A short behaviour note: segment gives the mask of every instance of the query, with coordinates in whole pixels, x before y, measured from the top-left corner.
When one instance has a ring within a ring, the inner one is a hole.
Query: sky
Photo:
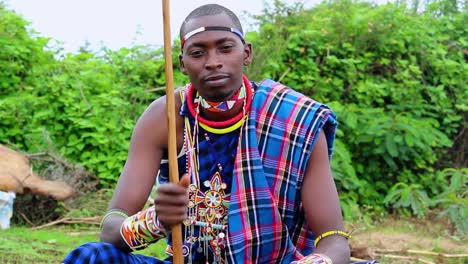
[[[162,0],[0,0],[6,4],[7,8],[21,14],[27,21],[31,22],[31,28],[36,31],[42,36],[51,38],[59,42],[66,52],[75,52],[88,41],[90,50],[97,50],[102,46],[115,50],[124,47],[130,47],[137,44],[160,46],[163,44],[163,33]],[[215,3],[223,5],[235,12],[240,18],[247,31],[253,28],[252,21],[245,13],[254,14],[261,14],[266,2],[271,4],[274,0],[170,0],[171,33],[172,39],[178,36],[178,30],[183,20],[192,10],[201,5],[211,3]],[[295,2],[302,2],[307,7],[311,7],[321,0],[283,0],[284,3],[291,4]]]

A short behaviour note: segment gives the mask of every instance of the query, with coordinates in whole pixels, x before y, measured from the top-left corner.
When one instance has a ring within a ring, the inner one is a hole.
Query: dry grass
[[[353,227],[358,229],[353,233],[353,237],[350,241],[353,251],[353,255],[359,258],[374,258],[378,259],[383,263],[459,263],[464,264],[468,263],[468,257],[457,257],[451,258],[441,256],[445,254],[452,255],[456,254],[468,255],[468,237],[463,238],[450,236],[449,226],[444,220],[430,219],[430,221],[425,221],[414,219],[406,219],[390,218],[373,226],[360,228],[355,225]],[[409,250],[414,250],[414,252],[406,252]],[[436,256],[439,252],[440,256]]]

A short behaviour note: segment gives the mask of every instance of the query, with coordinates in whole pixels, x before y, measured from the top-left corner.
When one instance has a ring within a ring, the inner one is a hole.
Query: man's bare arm
[[[313,149],[308,164],[301,194],[304,208],[308,225],[316,236],[332,230],[342,230],[344,229],[342,216],[336,187],[332,177],[328,155],[328,148],[324,132],[321,131]],[[321,239],[314,253],[321,253],[326,255],[331,258],[334,264],[349,263],[350,255],[349,245],[347,239],[337,234]]]

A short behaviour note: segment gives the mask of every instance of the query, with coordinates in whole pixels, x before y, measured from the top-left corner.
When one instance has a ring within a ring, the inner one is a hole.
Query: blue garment
[[[159,260],[155,258],[138,254],[128,253],[121,250],[117,248],[113,245],[109,243],[99,242],[89,242],[91,243],[86,243],[76,248],[66,256],[62,263],[67,264],[113,264],[111,263],[120,264],[169,264],[173,262],[166,260]]]
[[[226,185],[225,193],[230,194],[235,155],[238,143],[240,129],[224,134],[214,134],[206,131],[199,125],[198,140],[199,147],[195,145],[194,148],[198,149],[199,177],[199,189],[203,192],[209,191],[209,187],[204,184],[206,181],[210,181],[216,172],[220,173],[222,180]],[[163,163],[160,167],[158,182],[160,184],[169,183],[169,172],[168,163]],[[192,260],[202,261],[206,261],[206,257],[203,251],[198,252],[199,242],[197,241],[192,244]],[[187,104],[184,99],[180,112],[181,116],[188,117],[191,130],[193,132],[195,120],[188,109]],[[185,154],[178,157],[178,162],[179,176],[187,172],[187,167],[186,162],[187,156]],[[193,236],[198,237],[201,228],[195,226]],[[212,263],[213,251],[208,257],[208,262]],[[172,240],[170,235],[167,239],[168,245],[172,245]],[[183,238],[184,244],[188,250],[190,244],[185,242],[185,238]],[[185,234],[185,225],[182,225],[182,234]],[[193,97],[188,100],[193,100]],[[210,247],[207,249],[211,251]]]
[[[230,231],[234,231],[234,238],[239,237],[239,239],[235,239],[228,244],[230,251],[233,255],[228,256],[228,261],[235,263],[245,263],[243,259],[256,257],[253,263],[261,262],[264,263],[282,263],[289,264],[292,259],[290,254],[285,258],[268,258],[267,254],[274,252],[270,250],[265,250],[265,247],[269,247],[273,242],[279,242],[288,248],[300,245],[300,251],[307,254],[313,251],[313,235],[306,227],[303,215],[303,207],[297,207],[296,210],[289,210],[289,207],[282,210],[282,218],[291,232],[292,239],[287,236],[274,241],[266,239],[264,235],[271,237],[272,233],[267,232],[259,232],[260,236],[252,237],[247,243],[243,243],[243,237],[235,234],[236,228],[242,221],[239,217],[239,206],[234,208],[230,206],[229,217],[229,227]],[[260,91],[256,93],[252,107],[254,113],[250,113],[246,129],[250,133],[245,133],[243,137],[249,137],[249,139],[243,141],[254,143],[256,147],[263,146],[267,155],[266,160],[267,168],[261,162],[259,166],[253,166],[256,170],[261,169],[265,169],[266,180],[268,184],[275,183],[275,177],[274,169],[285,166],[275,160],[279,152],[274,152],[275,144],[278,144],[277,140],[284,138],[274,134],[281,131],[289,133],[291,127],[283,125],[288,123],[278,119],[283,117],[280,115],[275,118],[260,110],[266,101],[266,96],[269,95],[270,89],[274,82],[267,80]],[[170,259],[164,261],[153,258],[125,252],[116,248],[112,245],[107,243],[87,243],[73,250],[66,258],[64,264],[76,263],[80,264],[85,263],[128,263],[132,264],[137,263],[170,263]],[[230,160],[235,152],[237,144],[238,136],[225,138],[213,135],[213,145],[208,142],[204,142],[203,130],[200,130],[200,151],[205,159],[200,159],[200,182],[211,178],[213,170],[217,170],[215,159],[224,159],[224,164],[223,181],[230,184],[233,173],[235,164],[234,159]],[[316,128],[330,129],[327,134],[334,135],[332,129],[334,129],[334,116],[329,113],[320,105],[311,103],[304,99],[306,104],[311,104],[308,106],[300,109],[297,116],[306,116],[312,118],[307,122],[312,122],[315,116],[302,113],[306,107],[309,112],[309,106],[318,107],[329,114],[322,116],[320,120],[324,122],[328,121],[333,125],[327,126],[323,123]],[[292,148],[292,157],[302,157],[301,152],[306,151],[309,155],[316,138],[312,136],[312,138],[307,140],[306,147],[297,145]],[[283,97],[302,97],[291,90],[287,89],[279,89],[275,97],[269,105],[273,108],[277,102],[283,100]],[[307,158],[301,162],[296,162],[290,166],[286,166],[286,170],[298,170],[303,171]],[[163,183],[168,181],[167,165],[161,165],[159,182]],[[297,186],[293,183],[277,185],[284,188],[279,191],[294,191]],[[259,214],[256,221],[264,222],[269,220],[273,215]],[[258,162],[258,156],[253,156],[244,162],[237,163],[246,166],[252,166],[252,159]],[[179,166],[181,173],[185,172],[185,155],[179,158]],[[265,192],[261,190],[254,188],[249,188],[252,192],[248,194],[254,196]],[[235,187],[230,185],[225,191],[232,191],[233,195],[235,190],[241,188],[237,182]],[[253,204],[248,204],[244,208],[250,210],[258,205],[259,200],[255,200]],[[250,186],[258,186],[257,179],[248,179]],[[297,142],[295,132],[288,139],[292,142]],[[278,204],[272,203],[265,206],[262,205],[262,210],[266,211],[268,206],[272,207]],[[379,262],[373,261],[359,262],[359,264],[374,264]],[[256,256],[252,255],[244,255],[244,252],[252,252],[254,249]],[[290,101],[285,106],[294,108],[295,104]],[[238,199],[237,205],[250,201]],[[302,127],[296,125],[291,128],[302,131]],[[327,139],[331,148],[331,142],[333,138],[329,136]],[[252,227],[248,224],[248,228],[259,228],[258,224]],[[248,211],[250,216],[259,213]],[[228,152],[224,152],[226,149],[226,145],[230,146]],[[195,260],[194,263],[205,263],[200,258],[201,262]],[[305,241],[300,241],[302,237],[307,237]],[[266,121],[272,118],[271,125]],[[260,124],[264,124],[264,127],[256,127]],[[250,137],[254,137],[259,136],[251,141]],[[212,156],[214,148],[216,155]],[[255,128],[259,133],[255,135]],[[295,195],[294,201],[299,198]],[[242,181],[244,187],[248,186]],[[261,255],[259,249],[263,249]],[[201,257],[198,254],[195,258]],[[232,167],[227,167],[229,163]],[[298,164],[303,164],[300,166],[295,166]],[[276,248],[277,252],[281,248]],[[261,184],[265,183],[263,179]],[[258,138],[258,142],[254,141]],[[236,180],[239,180],[236,175]]]
[[[334,114],[327,106],[317,102],[277,82],[265,79],[258,85],[247,121],[242,132],[234,164],[233,181],[229,211],[228,259],[228,263],[289,263],[313,252],[315,236],[307,225],[301,197],[302,185],[306,172],[306,167],[314,145],[320,132],[324,131],[328,146],[328,154],[331,156],[337,122]]]
[[[110,243],[98,242],[90,242],[81,245],[68,254],[62,263],[65,264],[171,264],[172,262],[170,258],[163,260],[159,260],[155,258],[138,254],[128,253],[117,248]],[[352,263],[355,264],[378,264],[379,262],[375,260]],[[201,262],[193,261],[193,264],[205,264],[205,262]]]

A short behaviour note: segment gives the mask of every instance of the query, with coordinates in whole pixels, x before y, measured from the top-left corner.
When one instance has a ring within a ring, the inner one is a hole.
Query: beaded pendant
[[[191,178],[191,183],[189,186],[189,194],[188,217],[184,222],[185,230],[185,239],[183,249],[184,256],[188,256],[188,263],[192,263],[193,250],[200,254],[204,255],[207,263],[217,264],[226,262],[224,254],[228,233],[228,221],[227,213],[229,206],[230,196],[228,186],[223,180],[223,169],[222,164],[218,163],[215,167],[212,175],[204,175],[202,180],[199,175],[200,161],[198,156],[199,152],[199,126],[207,131],[206,126],[213,127],[214,131],[209,131],[214,134],[226,134],[237,130],[242,131],[243,121],[250,107],[253,95],[253,90],[251,85],[247,78],[243,76],[243,86],[240,90],[238,97],[241,97],[243,104],[243,110],[238,115],[227,121],[218,121],[214,122],[203,119],[199,114],[199,108],[201,103],[194,94],[195,89],[189,84],[186,95],[187,109],[194,118],[194,123],[192,128],[189,118],[185,116],[184,146],[186,151],[187,163],[187,171]],[[219,162],[215,149],[212,149],[208,152],[213,154],[215,162]],[[213,146],[208,133],[204,133],[205,139],[208,144]],[[229,130],[232,126],[233,130]]]
[[[227,211],[229,204],[229,194],[225,194],[226,184],[222,182],[222,178],[220,173],[216,172],[210,181],[206,181],[202,184],[209,189],[204,192],[195,184],[189,184],[189,214],[187,219],[184,223],[187,231],[186,241],[191,247],[194,242],[199,241],[197,251],[207,254],[209,249],[214,255],[214,259],[215,263],[224,263],[222,256],[222,251],[226,247]],[[199,233],[198,237],[194,237],[194,232],[189,231],[195,226],[199,227]]]
[[[192,250],[197,250],[198,253],[203,254],[207,259],[212,259],[214,264],[221,263],[225,263],[223,252],[226,246],[227,233],[227,211],[229,206],[230,194],[226,194],[227,184],[223,182],[222,177],[223,168],[221,164],[217,163],[217,169],[211,177],[207,180],[200,182],[198,171],[199,166],[198,162],[198,128],[195,124],[193,133],[191,133],[188,118],[186,118],[185,141],[185,145],[187,153],[187,170],[191,176],[191,183],[189,186],[189,193],[188,216],[184,222],[185,228],[185,243],[183,251],[184,256],[192,256]],[[211,141],[209,137],[205,135],[207,142]],[[191,257],[188,257],[188,263],[192,262]]]

